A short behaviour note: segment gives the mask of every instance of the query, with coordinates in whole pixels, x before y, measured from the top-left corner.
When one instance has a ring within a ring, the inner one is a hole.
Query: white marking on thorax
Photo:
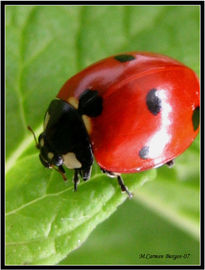
[[[82,119],[86,128],[88,134],[90,135],[92,131],[92,123],[90,117],[86,116],[88,115],[83,114],[82,117]]]
[[[78,109],[79,103],[78,99],[77,99],[74,97],[69,97],[67,100],[69,104],[70,104],[76,109]]]

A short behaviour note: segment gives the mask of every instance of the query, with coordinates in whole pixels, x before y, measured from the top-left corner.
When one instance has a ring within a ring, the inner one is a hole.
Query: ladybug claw
[[[128,191],[127,193],[130,200],[131,199],[133,198],[133,194],[132,193]]]

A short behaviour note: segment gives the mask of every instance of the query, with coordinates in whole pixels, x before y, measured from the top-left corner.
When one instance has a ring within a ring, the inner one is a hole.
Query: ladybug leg
[[[118,184],[120,185],[121,189],[122,192],[126,192],[128,194],[129,198],[132,198],[134,196],[132,194],[125,185],[121,176],[119,175],[117,176]]]
[[[74,181],[74,191],[77,191],[77,185],[79,182],[79,176],[78,178],[79,171],[80,170],[76,169],[74,171],[73,183]]]
[[[128,194],[129,198],[132,198],[133,196],[132,194],[125,185],[121,176],[120,175],[116,175],[115,173],[108,171],[102,168],[99,169],[103,170],[101,171],[110,177],[113,178],[113,177],[117,177],[118,183],[120,185],[121,189],[122,192],[126,192]]]
[[[165,164],[170,168],[172,168],[174,165],[174,160],[171,160]]]
[[[63,169],[62,165],[57,167],[57,169],[54,165],[50,166],[55,170],[60,173],[63,178],[64,181],[68,181],[67,180],[64,168]]]
[[[59,172],[60,170],[64,175],[65,173],[65,171],[62,165],[57,168],[59,168]]]
[[[106,170],[100,167],[101,171],[107,175],[108,176],[112,178],[116,177],[114,173]]]
[[[88,181],[86,180],[90,179],[91,174],[92,166],[89,167],[85,169],[82,169],[80,173],[80,174],[84,181]]]
[[[78,173],[82,179],[82,170],[80,169],[74,169],[78,171]]]

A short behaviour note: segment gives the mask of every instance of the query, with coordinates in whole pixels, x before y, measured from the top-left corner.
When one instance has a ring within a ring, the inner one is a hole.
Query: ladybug
[[[84,181],[90,178],[93,161],[93,155],[104,173],[111,177],[116,177],[121,188],[131,197],[132,195],[124,184],[121,175],[123,173],[134,173],[158,167],[164,164],[171,166],[175,158],[187,149],[199,132],[199,81],[194,72],[183,64],[169,57],[159,54],[144,52],[130,52],[112,56],[102,60],[88,67],[69,79],[60,90],[57,96],[50,104],[44,118],[44,128],[38,139],[37,147],[40,151],[40,161],[45,167],[57,169],[66,181],[64,166],[74,170],[74,188],[76,192],[80,176]]]

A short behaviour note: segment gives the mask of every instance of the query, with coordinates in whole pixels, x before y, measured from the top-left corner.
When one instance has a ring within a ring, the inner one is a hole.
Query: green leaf
[[[81,183],[78,188],[78,192],[73,192],[73,186],[71,182],[66,187],[61,178],[55,171],[51,173],[42,167],[42,165],[37,161],[37,155],[30,155],[19,160],[13,168],[7,173],[7,185],[6,189],[7,195],[6,205],[7,243],[7,262],[10,264],[55,264],[66,256],[71,251],[79,246],[86,239],[88,235],[96,226],[100,222],[106,218],[126,199],[127,195],[121,195],[121,193],[115,179],[110,180],[105,176],[99,173],[99,169],[95,168],[94,175],[89,183]],[[126,179],[130,190],[134,189],[140,179],[144,180],[149,176],[141,174],[135,182],[133,176]],[[23,170],[26,163],[26,171]],[[153,171],[149,178],[153,176]]]
[[[128,200],[122,205],[118,209],[111,217],[97,227],[92,233],[89,238],[79,249],[72,253],[59,264],[64,265],[91,265],[95,264],[100,265],[161,265],[198,265],[200,261],[200,248],[198,240],[194,239],[191,235],[165,218],[158,212],[153,212],[151,208],[144,204],[144,202],[139,199],[135,200]],[[163,255],[163,258],[151,258],[151,255]],[[186,254],[189,256],[174,259],[174,256],[183,256]],[[140,254],[146,254],[148,258],[142,258]],[[172,258],[166,258],[166,254],[172,255]]]
[[[84,67],[104,57],[124,51],[141,50],[154,51],[172,56],[185,63],[199,73],[199,8],[192,6],[85,6],[6,6],[6,161],[6,263],[19,265],[40,264],[57,264],[71,252],[82,244],[98,224],[109,217],[128,196],[122,194],[115,180],[101,174],[97,165],[94,166],[91,180],[79,185],[78,192],[74,193],[72,182],[65,184],[58,174],[42,167],[39,161],[32,136],[27,129],[27,125],[31,125],[37,134],[41,133],[43,117],[50,101],[57,93],[64,82],[70,77]],[[198,233],[198,218],[199,214],[198,197],[199,192],[198,175],[199,166],[193,163],[193,157],[199,157],[198,145],[194,143],[188,152],[178,159],[176,167],[171,174],[169,169],[160,169],[156,181],[145,183],[149,180],[156,178],[156,170],[124,176],[125,182],[131,191],[135,191],[137,197],[142,203],[153,207],[158,213],[169,218],[170,222],[176,222],[184,229],[196,237]],[[68,178],[72,179],[72,172],[67,171]],[[167,212],[160,205],[165,203]],[[179,195],[184,193],[188,199]],[[188,27],[189,31],[184,31]],[[172,199],[174,194],[174,204]]]

